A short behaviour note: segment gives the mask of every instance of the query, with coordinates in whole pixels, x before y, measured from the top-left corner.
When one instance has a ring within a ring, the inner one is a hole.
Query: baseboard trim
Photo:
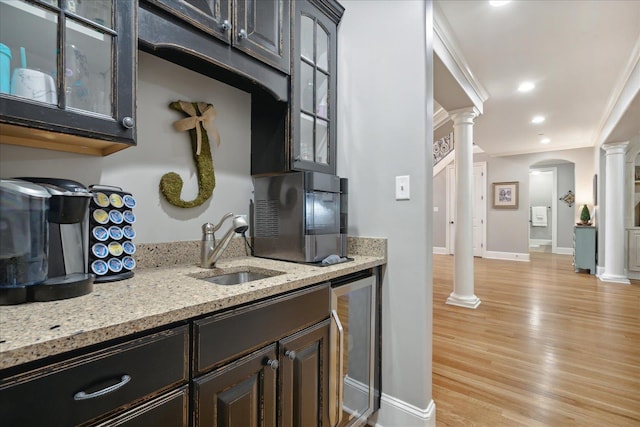
[[[573,255],[573,248],[569,247],[557,247],[555,252],[556,254],[567,255]]]
[[[629,285],[630,283],[629,279],[626,276],[614,275],[604,273],[598,276],[599,281],[608,282],[623,284]]]
[[[516,261],[529,262],[530,258],[528,253],[516,253],[506,252],[490,251],[486,251],[483,258],[492,259],[507,260]]]
[[[628,271],[627,272],[628,278],[634,280],[640,280],[640,272]]]
[[[552,244],[552,240],[548,239],[529,239],[529,245],[530,247],[533,246],[535,247],[543,245],[550,245]]]
[[[389,395],[382,393],[381,398],[381,407],[375,417],[375,422],[371,418],[368,424],[377,427],[392,427],[396,426],[409,427],[436,427],[436,422],[435,418],[436,414],[435,402],[431,400],[426,408],[422,409]]]
[[[448,249],[445,247],[433,247],[433,254],[440,254],[445,255],[449,254]]]

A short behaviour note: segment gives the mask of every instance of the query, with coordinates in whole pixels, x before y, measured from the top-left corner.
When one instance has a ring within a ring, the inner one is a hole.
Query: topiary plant
[[[580,218],[582,224],[588,224],[590,220],[591,219],[589,210],[587,205],[585,204],[584,204],[581,211]]]

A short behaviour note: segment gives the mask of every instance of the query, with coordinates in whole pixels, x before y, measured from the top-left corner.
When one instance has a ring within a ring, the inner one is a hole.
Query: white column
[[[456,199],[454,257],[454,289],[447,300],[447,304],[476,309],[481,302],[474,294],[473,228],[473,121],[478,116],[478,112],[475,108],[471,107],[449,112],[454,124],[455,169],[456,173]]]
[[[625,226],[624,222],[625,216],[624,210],[625,202],[624,197],[625,179],[625,153],[628,142],[605,143],[601,146],[605,151],[606,176],[605,183],[605,198],[604,251],[604,272],[598,278],[603,281],[623,283],[628,284],[630,283],[625,273]]]

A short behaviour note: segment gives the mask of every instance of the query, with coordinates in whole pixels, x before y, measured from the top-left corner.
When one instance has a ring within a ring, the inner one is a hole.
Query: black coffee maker
[[[49,232],[48,255],[48,265],[47,280],[28,287],[28,300],[33,301],[46,301],[70,298],[90,293],[93,289],[94,275],[87,272],[88,246],[88,206],[92,196],[86,187],[76,181],[54,178],[26,177],[20,179],[38,184],[46,189],[50,193],[49,208],[47,219]]]

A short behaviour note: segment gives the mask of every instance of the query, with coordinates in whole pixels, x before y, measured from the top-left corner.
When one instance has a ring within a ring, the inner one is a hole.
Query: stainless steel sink
[[[232,285],[241,284],[266,278],[271,277],[282,273],[278,272],[274,272],[270,274],[260,273],[262,272],[246,271],[238,271],[214,276],[210,277],[202,278],[203,280],[221,285]]]

